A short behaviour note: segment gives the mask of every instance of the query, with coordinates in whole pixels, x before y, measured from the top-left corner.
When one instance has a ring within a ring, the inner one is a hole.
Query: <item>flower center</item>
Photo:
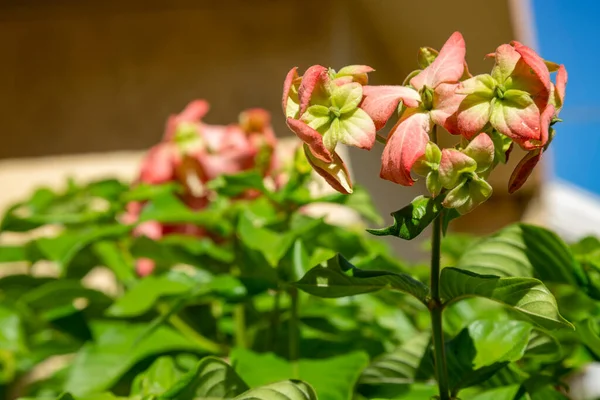
[[[504,97],[505,90],[506,90],[503,85],[497,85],[495,89],[495,96],[498,98],[503,99]]]
[[[433,107],[433,89],[429,88],[428,86],[424,86],[421,90],[421,97],[422,105],[425,110],[431,110]]]
[[[330,106],[329,108],[330,114],[338,118],[340,117],[341,113],[339,108],[334,106]]]

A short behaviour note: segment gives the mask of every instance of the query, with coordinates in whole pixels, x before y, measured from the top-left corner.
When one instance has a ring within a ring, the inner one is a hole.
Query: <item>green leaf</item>
[[[525,354],[525,358],[531,358],[539,362],[554,362],[559,360],[563,354],[560,342],[553,336],[539,329],[535,329],[531,333]]]
[[[172,182],[163,184],[158,185],[142,183],[138,184],[122,195],[122,200],[125,202],[153,200],[154,198],[179,192],[182,188],[178,183]]]
[[[425,400],[434,399],[439,393],[439,388],[435,385],[420,383],[413,383],[402,390],[400,394],[393,399],[404,400]],[[383,399],[375,399],[378,400],[385,400]]]
[[[98,240],[123,236],[129,232],[131,227],[123,225],[107,225],[103,226],[97,226],[78,231],[67,231],[55,237],[49,238],[40,238],[35,241],[37,248],[46,259],[55,262],[61,267],[64,272],[75,256],[86,247]]]
[[[384,271],[362,270],[355,267],[339,254],[337,256],[329,260],[326,267],[318,265],[309,271],[298,281],[293,285],[308,293],[319,297],[332,298],[343,297],[378,291],[384,289],[396,290],[410,294],[425,304],[429,291],[428,287],[407,274]]]
[[[0,246],[0,263],[7,263],[12,262],[25,261],[29,260],[28,254],[25,246]]]
[[[231,355],[232,362],[236,371],[246,383],[253,387],[264,385],[280,380],[292,378],[299,378],[312,384],[320,400],[346,400],[352,398],[353,387],[363,369],[368,363],[368,356],[360,351],[330,358],[309,360],[301,358],[297,363],[296,367],[291,363],[270,353],[257,354],[245,349],[234,349]]]
[[[0,305],[0,349],[17,353],[21,353],[26,351],[25,331],[24,331],[21,317],[18,313],[11,309]]]
[[[447,368],[451,391],[453,394],[457,394],[461,389],[476,385],[486,381],[509,363],[505,361],[494,362],[480,368],[474,367],[474,360],[478,354],[476,347],[475,338],[471,337],[468,329],[464,329],[454,338],[446,343],[446,348]]]
[[[468,297],[482,297],[503,304],[520,313],[540,326],[547,329],[572,328],[574,327],[560,315],[555,298],[540,280],[529,278],[500,277],[492,275],[481,275],[473,272],[451,267],[442,269],[440,289],[441,295],[446,304]]]
[[[104,265],[112,270],[119,281],[124,282],[129,282],[135,279],[134,266],[131,257],[127,257],[125,252],[126,250],[120,247],[118,243],[114,241],[103,240],[95,243],[91,246],[94,252],[104,264]]]
[[[233,174],[223,174],[212,180],[207,185],[208,188],[217,192],[222,195],[232,197],[238,196],[249,190],[257,190],[264,193],[268,191],[267,190],[264,185],[264,179],[261,173],[255,170],[251,170]]]
[[[309,384],[296,380],[287,380],[252,389],[245,393],[234,398],[233,400],[317,400],[317,396],[313,388]]]
[[[152,240],[144,236],[141,236],[134,239],[130,249],[132,255],[136,258],[149,258],[167,267],[171,267],[178,264],[186,264],[211,270],[211,266],[213,262],[220,263],[232,263],[234,255],[230,245],[224,244],[218,245],[210,239],[206,238],[187,237],[173,234],[164,237],[157,241]]]
[[[580,265],[576,262],[567,245],[554,233],[546,229],[531,225],[519,223],[506,227],[493,235],[475,243],[464,253],[455,266],[461,269],[484,275],[495,275],[501,277],[536,277],[546,282],[553,282],[576,285],[585,286],[585,277]]]
[[[403,385],[414,382],[421,364],[429,346],[430,342],[429,335],[421,334],[410,338],[404,343],[391,353],[386,353],[374,359],[368,367],[362,373],[358,383],[368,385]]]
[[[520,385],[512,385],[510,386],[496,388],[483,392],[471,397],[466,397],[465,400],[514,400],[520,388]]]
[[[87,309],[94,308],[99,310],[103,310],[108,307],[112,300],[102,292],[84,287],[80,281],[62,279],[48,282],[34,289],[30,290],[20,297],[19,301],[25,304],[37,313],[42,318],[50,321],[71,314],[75,313],[81,309]]]
[[[575,323],[577,335],[578,335],[581,341],[596,357],[600,358],[600,338],[597,321],[591,318],[589,318],[582,321]]]
[[[455,209],[446,209],[442,214],[443,217],[442,222],[442,231],[444,235],[446,235],[450,222],[455,219],[460,217],[462,215]]]
[[[177,383],[183,374],[179,371],[171,357],[167,356],[162,356],[152,363],[152,365],[144,372],[136,376],[132,385],[131,395],[152,396],[159,396],[169,390],[174,385]]]
[[[197,346],[177,333],[166,327],[160,327],[140,341],[137,341],[146,328],[144,324],[117,322],[94,322],[92,326],[95,341],[88,343],[82,347],[73,360],[66,380],[64,388],[76,396],[83,396],[92,393],[100,392],[109,388],[136,363],[148,357],[179,351],[199,352]]]
[[[440,213],[443,209],[441,205],[442,196],[432,199],[428,197],[418,196],[407,206],[391,214],[394,219],[394,224],[386,228],[378,229],[366,229],[369,233],[379,236],[395,236],[407,240],[413,239],[419,235]]]
[[[473,361],[473,368],[478,369],[499,362],[509,362],[516,361],[522,358],[528,345],[530,334],[532,329],[532,325],[523,321],[507,321],[479,320],[470,324],[468,328],[469,334],[475,344],[476,355]]]
[[[241,241],[249,248],[258,251],[263,254],[266,259],[272,267],[276,267],[280,261],[292,245],[294,241],[294,237],[291,233],[284,234],[262,227],[262,223],[259,219],[255,218],[253,214],[248,212],[243,212],[239,219],[237,233]]]
[[[167,275],[157,276],[150,275],[140,281],[115,302],[111,306],[105,313],[110,316],[123,318],[138,316],[148,312],[161,297],[178,295],[190,291],[192,287],[188,284],[178,281],[171,280]]]
[[[199,399],[228,399],[240,395],[250,389],[245,382],[236,374],[232,367],[222,360],[215,357],[205,357],[196,365],[194,369],[185,374],[180,380],[167,391],[160,396],[160,399],[188,400]]]
[[[162,193],[153,198],[143,209],[139,217],[139,223],[150,221],[154,221],[171,224],[187,223],[201,226],[211,231],[224,235],[230,234],[232,228],[228,221],[222,217],[223,210],[207,208],[201,211],[193,211],[179,200],[173,193]]]

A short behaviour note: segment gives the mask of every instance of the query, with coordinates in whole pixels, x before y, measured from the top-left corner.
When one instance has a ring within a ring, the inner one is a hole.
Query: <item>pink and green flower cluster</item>
[[[343,193],[352,193],[352,183],[345,165],[335,150],[338,143],[370,150],[378,138],[377,131],[383,129],[395,114],[397,119],[384,141],[380,177],[407,187],[415,183],[412,173],[425,177],[426,187],[433,197],[444,196],[442,205],[465,214],[492,196],[492,188],[486,180],[493,169],[500,163],[506,163],[515,143],[527,152],[509,179],[509,192],[514,192],[524,184],[555,134],[552,125],[557,121],[564,99],[567,76],[564,66],[545,61],[530,48],[516,41],[499,46],[490,56],[496,60],[491,73],[472,76],[467,67],[465,42],[460,32],[454,32],[439,51],[426,47],[420,49],[418,56],[419,69],[410,74],[400,86],[369,86],[366,73],[372,72],[373,68],[358,65],[345,67],[338,72],[318,65],[308,68],[303,76],[299,76],[295,67],[288,74],[284,82],[283,107],[288,125],[305,144],[305,153],[310,163],[334,188]],[[458,137],[455,146],[441,149],[438,142],[437,126]],[[553,72],[557,74],[554,83],[551,78]]]
[[[202,121],[209,109],[209,104],[204,100],[191,101],[181,113],[169,117],[162,141],[150,149],[142,161],[138,182],[153,185],[174,182],[179,183],[185,190],[179,195],[183,203],[191,210],[197,211],[206,208],[212,198],[207,183],[224,174],[232,174],[252,170],[260,170],[265,178],[277,182],[280,173],[279,162],[275,152],[277,141],[270,122],[270,114],[265,110],[256,108],[240,112],[238,123],[226,125],[211,125]],[[207,235],[206,231],[197,225],[189,224],[166,225],[155,221],[148,221],[137,226],[133,234],[157,240],[168,234],[181,234],[201,237]],[[125,223],[135,223],[145,205],[139,202],[128,203],[128,211],[124,218]],[[136,266],[139,275],[146,276],[154,270],[154,261],[147,259],[138,259]],[[258,194],[251,191],[241,194],[241,198],[252,198]]]

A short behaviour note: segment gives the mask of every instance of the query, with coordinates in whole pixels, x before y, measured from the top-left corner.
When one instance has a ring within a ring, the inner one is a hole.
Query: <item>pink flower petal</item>
[[[489,135],[485,133],[480,133],[470,142],[463,152],[477,162],[477,168],[476,172],[484,172],[490,167],[494,159],[495,149],[493,141]]]
[[[135,267],[137,275],[140,277],[145,277],[149,275],[154,271],[155,267],[155,263],[152,259],[146,258],[140,258],[136,260],[136,267]]]
[[[566,69],[564,65],[560,65],[556,77],[556,86],[555,84],[556,93],[560,101],[562,107],[564,100],[568,75]]]
[[[153,240],[159,240],[163,235],[163,225],[156,221],[148,221],[142,223],[135,228],[133,232],[133,236],[144,236],[149,238]]]
[[[522,187],[529,177],[533,171],[535,167],[541,159],[544,150],[540,148],[533,151],[527,153],[523,159],[519,162],[512,174],[509,180],[509,188],[508,190],[510,194],[515,192]]]
[[[330,186],[339,192],[345,194],[349,194],[353,192],[351,178],[350,180],[350,175],[344,162],[335,151],[333,155],[331,162],[324,162],[313,154],[307,145],[305,143],[304,148],[305,155],[308,161],[315,171],[327,181]]]
[[[374,122],[377,130],[383,128],[389,119],[397,109],[401,100],[407,107],[417,107],[420,100],[420,95],[412,88],[401,86],[363,86],[363,94],[364,98],[360,106],[371,118]]]
[[[381,178],[406,186],[411,186],[415,183],[411,176],[411,170],[416,161],[425,154],[427,144],[429,140],[428,132],[431,130],[431,120],[429,114],[409,109],[392,130],[389,137],[382,156],[382,165],[380,173]]]
[[[341,77],[350,77],[352,81],[360,83],[362,85],[366,85],[368,82],[368,73],[375,71],[372,67],[364,65],[352,65],[344,67],[337,72],[336,77],[340,78]]]
[[[456,93],[456,89],[461,85],[457,84],[442,83],[435,88],[433,96],[433,108],[430,112],[431,118],[434,123],[444,127],[449,132],[452,134],[460,134],[459,129],[458,131],[456,118],[451,118],[457,111],[461,103],[466,96]]]
[[[521,147],[526,150],[532,150],[540,147],[544,147],[548,142],[549,138],[550,124],[555,114],[555,109],[553,105],[549,104],[541,115],[540,120],[540,140],[527,140],[521,143]]]
[[[204,100],[196,100],[189,103],[186,107],[177,117],[179,122],[197,122],[205,116],[209,110],[210,107],[208,102]]]
[[[416,76],[411,79],[410,84],[419,91],[424,86],[435,88],[441,83],[456,83],[462,76],[464,71],[466,48],[464,39],[459,32],[454,32],[446,42],[440,51],[439,54],[432,64],[431,64]]]
[[[153,184],[158,184],[170,181],[174,178],[174,172],[175,166],[178,161],[178,157],[176,156],[175,149],[171,143],[163,142],[152,147],[148,152],[142,162],[139,180],[146,183]]]
[[[370,150],[374,144],[376,137],[376,129],[371,117],[363,110],[358,108],[354,111],[344,115],[340,118],[340,127],[343,134],[340,138],[340,142],[347,145],[357,147],[363,149]]]
[[[288,73],[284,81],[282,101],[282,106],[284,114],[286,113],[287,105],[288,100],[290,92],[295,80],[298,78],[297,67],[293,67]]]
[[[299,99],[300,105],[300,110],[299,112],[301,116],[309,105],[310,99],[315,88],[319,83],[323,81],[327,75],[327,68],[320,65],[315,65],[308,68],[303,76],[298,92]]]
[[[441,159],[438,170],[440,182],[442,186],[448,189],[452,189],[458,185],[463,173],[476,171],[477,166],[476,161],[467,155],[455,149],[450,148],[448,149],[443,149]]]
[[[534,87],[535,93],[531,90],[529,91],[536,101],[537,106],[543,109],[543,108],[548,101],[551,89],[550,73],[543,59],[532,49],[524,45],[517,41],[513,41],[512,43],[515,49],[521,56],[521,60],[528,68],[521,68],[519,64],[517,67],[519,70],[523,70],[522,75],[527,76],[531,76],[531,72],[537,78]]]
[[[331,152],[326,148],[323,142],[323,138],[321,134],[307,125],[307,124],[301,121],[290,118],[287,118],[287,125],[302,141],[308,145],[313,155],[322,161],[328,163],[333,161]]]
[[[517,64],[521,58],[520,54],[516,51],[514,47],[507,44],[503,44],[497,48],[495,55],[496,61],[491,74],[498,83],[503,84],[513,72],[515,69]]]
[[[530,140],[540,140],[541,136],[540,121],[540,113],[538,108],[527,96],[520,99],[510,100],[506,97],[501,101],[497,100],[492,108],[490,119],[492,126],[501,133],[520,143]],[[517,102],[522,100],[531,102],[527,105],[526,103],[522,104]],[[511,91],[506,91],[507,94]]]
[[[470,139],[482,131],[483,127],[489,122],[491,110],[490,98],[480,96],[476,94],[472,94],[465,97],[459,106],[459,108],[455,116],[454,115],[449,119],[453,124],[451,128],[455,131],[450,133],[460,134],[468,139]]]

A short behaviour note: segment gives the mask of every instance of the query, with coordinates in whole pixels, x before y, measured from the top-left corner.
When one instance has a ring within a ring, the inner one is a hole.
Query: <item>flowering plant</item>
[[[304,142],[307,157],[334,189],[347,194],[352,192],[352,184],[343,161],[335,151],[338,142],[368,150],[378,141],[384,143],[380,178],[410,187],[416,182],[413,173],[424,178],[429,197],[419,196],[409,205],[393,213],[394,224],[386,228],[368,230],[371,234],[413,239],[433,222],[431,264],[428,286],[410,275],[371,271],[366,275],[359,274],[354,266],[340,255],[326,267],[316,266],[299,281],[299,287],[316,296],[341,297],[383,288],[397,290],[413,296],[427,308],[430,316],[431,347],[427,346],[438,387],[435,398],[443,400],[457,399],[463,388],[485,381],[502,369],[503,357],[497,358],[491,348],[479,348],[478,338],[492,342],[493,330],[509,331],[524,319],[547,331],[574,327],[559,313],[553,293],[536,277],[552,280],[551,273],[543,266],[526,271],[511,269],[507,249],[522,240],[525,244],[516,257],[528,256],[541,232],[532,227],[523,225],[499,234],[497,241],[490,239],[489,259],[468,259],[487,253],[486,241],[472,248],[451,267],[441,268],[442,236],[451,220],[469,212],[490,198],[493,187],[486,181],[497,165],[506,163],[515,145],[526,151],[524,158],[519,162],[508,182],[509,192],[514,192],[524,184],[554,136],[554,127],[564,100],[567,76],[565,67],[544,60],[531,49],[516,41],[502,45],[489,55],[495,62],[490,74],[472,75],[467,67],[465,42],[460,32],[454,32],[439,51],[428,47],[420,48],[418,55],[419,69],[411,73],[400,86],[369,86],[366,75],[374,70],[367,66],[346,66],[338,72],[321,66],[311,66],[301,78],[294,67],[284,81],[283,106],[289,128]],[[443,315],[455,303],[467,297],[483,297],[508,306],[521,315],[516,320],[500,324],[492,320],[485,321],[447,342]],[[518,398],[530,390],[526,385],[519,390],[493,391],[480,398]],[[443,130],[456,137],[451,147],[442,147],[438,134]],[[375,132],[384,129],[395,114],[398,118],[385,138]],[[465,339],[475,342],[471,357],[456,352],[469,352]],[[353,273],[350,283],[343,283],[342,276]],[[555,82],[550,79],[552,72],[556,72]],[[501,248],[494,250],[498,243],[505,243]]]
[[[568,78],[564,67],[543,60],[517,41],[497,48],[491,74],[472,76],[465,63],[465,40],[455,32],[439,51],[425,46],[418,51],[418,68],[399,86],[368,86],[369,66],[355,65],[336,70],[313,65],[301,77],[294,67],[284,79],[283,107],[287,124],[303,143],[285,148],[272,131],[269,112],[259,109],[244,110],[235,123],[219,126],[204,122],[209,106],[205,100],[192,101],[182,112],[169,118],[162,140],[145,154],[133,183],[109,179],[83,184],[70,181],[64,190],[41,188],[6,211],[0,225],[0,399],[115,400],[181,399],[340,400],[356,399],[585,400],[580,383],[588,365],[600,358],[600,240],[589,237],[569,246],[550,230],[526,224],[513,224],[485,238],[445,234],[450,221],[473,210],[493,194],[488,179],[496,166],[506,163],[515,145],[527,152],[509,180],[509,192],[519,189],[552,141]],[[383,146],[381,178],[409,187],[421,176],[429,196],[420,196],[394,213],[391,227],[366,229],[373,235],[414,239],[432,224],[431,265],[398,260],[377,238],[365,235],[362,217],[372,224],[383,223],[366,192],[353,183],[339,143],[371,151],[379,141]],[[445,129],[455,145],[443,147],[441,137]],[[395,119],[387,138],[377,134]]]

